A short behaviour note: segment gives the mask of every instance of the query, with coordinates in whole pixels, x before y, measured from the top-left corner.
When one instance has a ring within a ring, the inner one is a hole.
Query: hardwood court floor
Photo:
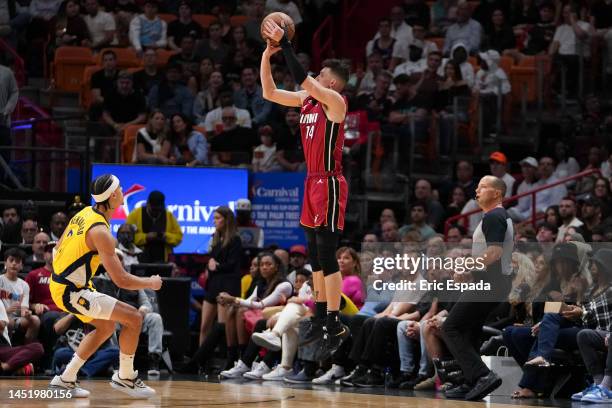
[[[20,406],[24,408],[53,407],[60,408],[79,407],[170,407],[174,408],[191,407],[269,407],[292,408],[333,408],[337,407],[358,408],[364,407],[381,408],[385,407],[392,408],[509,408],[505,403],[452,401],[441,398],[427,397],[380,395],[338,391],[333,388],[321,387],[306,389],[299,389],[282,386],[278,383],[217,383],[187,380],[183,381],[171,380],[145,381],[156,390],[157,396],[149,400],[133,400],[128,396],[111,388],[107,380],[84,380],[81,385],[92,393],[89,399],[10,399],[10,390],[46,390],[49,379],[32,379],[0,378],[0,407],[13,407]],[[530,404],[524,402],[519,406],[526,407]]]

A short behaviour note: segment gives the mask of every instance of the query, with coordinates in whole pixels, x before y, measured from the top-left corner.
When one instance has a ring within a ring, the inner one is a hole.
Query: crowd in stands
[[[244,250],[236,229],[250,224],[249,218],[221,206],[214,214],[216,232],[209,244],[208,261],[192,272],[176,266],[174,273],[198,275],[192,293],[190,323],[197,341],[178,371],[195,374],[214,371],[217,356],[226,358],[220,377],[365,387],[383,386],[422,390],[439,387],[456,393],[463,380],[444,337],[444,322],[454,301],[439,301],[434,292],[416,293],[413,299],[397,299],[372,289],[372,263],[382,244],[402,242],[415,256],[424,253],[460,256],[469,246],[481,216],[474,196],[479,178],[490,173],[504,181],[507,197],[542,189],[504,204],[516,226],[511,295],[486,320],[496,333],[482,340],[482,354],[495,354],[502,345],[525,371],[514,398],[530,398],[551,393],[552,379],[533,374],[532,367],[545,368],[554,363],[556,349],[579,353],[593,385],[573,398],[603,398],[610,393],[612,362],[608,341],[612,325],[608,310],[612,297],[612,251],[596,244],[612,242],[612,113],[602,97],[591,93],[584,98],[580,117],[564,117],[536,153],[520,158],[500,150],[490,154],[487,169],[465,160],[457,161],[452,176],[436,184],[424,178],[413,181],[410,201],[397,208],[384,208],[367,229],[354,233],[336,253],[343,278],[342,320],[351,330],[351,338],[332,356],[321,356],[316,345],[301,344],[304,326],[314,307],[308,251],[302,246],[283,248],[258,246],[259,254],[250,253],[248,269],[241,260]],[[224,2],[97,1],[15,1],[5,11],[0,6],[0,28],[10,20],[9,41],[50,35],[49,52],[72,45],[94,49],[100,69],[91,73],[86,97],[89,117],[100,136],[120,136],[128,148],[122,149],[124,162],[194,166],[251,165],[254,171],[305,171],[299,136],[299,109],[278,107],[262,98],[257,64],[263,45],[258,26],[266,12],[280,10],[290,14],[296,23],[298,38],[305,36],[300,8],[293,1],[251,0],[228,8]],[[369,121],[379,122],[383,133],[426,137],[429,117],[440,117],[440,153],[450,152],[454,117],[465,123],[473,120],[470,103],[481,100],[486,135],[497,133],[498,102],[512,93],[511,66],[542,61],[551,91],[577,97],[581,65],[612,74],[602,54],[612,54],[612,5],[607,1],[581,2],[516,0],[471,2],[406,0],[391,9],[364,48],[364,68],[356,61],[346,90],[350,111],[365,110]],[[89,329],[59,311],[48,294],[52,248],[77,208],[69,208],[44,221],[30,205],[3,208],[1,237],[5,272],[0,278],[0,366],[3,373],[29,374],[34,367],[56,371],[69,360],[81,333]],[[144,207],[134,210],[117,233],[118,251],[126,268],[139,263],[167,263],[182,237],[180,225],[165,206],[163,193],[153,192]],[[159,373],[164,324],[149,293],[120,291],[102,276],[99,286],[139,309],[144,317],[151,374]],[[103,372],[117,362],[118,350],[112,339],[82,370],[87,377]],[[273,73],[278,88],[299,89],[281,60],[276,60]],[[453,276],[433,268],[405,278],[444,281]],[[142,67],[122,67],[121,46],[133,50]],[[545,301],[565,302],[570,305],[559,313],[544,313]],[[216,16],[204,26],[192,17],[206,12]],[[111,160],[113,145],[97,150],[103,160]],[[298,54],[306,71],[312,70],[308,53]],[[232,24],[230,15],[249,15],[243,24]],[[590,170],[589,175],[571,180],[562,180]],[[464,219],[448,222],[449,218],[464,214]],[[161,14],[176,14],[169,23]]]

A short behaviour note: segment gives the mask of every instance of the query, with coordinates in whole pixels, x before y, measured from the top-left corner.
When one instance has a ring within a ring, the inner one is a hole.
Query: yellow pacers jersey
[[[86,207],[74,216],[70,221],[62,237],[60,245],[54,250],[52,278],[50,282],[50,290],[53,300],[61,309],[72,312],[65,304],[64,295],[66,290],[75,291],[85,288],[92,288],[91,280],[97,271],[100,263],[99,255],[88,247],[86,243],[86,234],[93,227],[97,225],[105,225],[108,229],[109,225],[102,213],[92,207]]]

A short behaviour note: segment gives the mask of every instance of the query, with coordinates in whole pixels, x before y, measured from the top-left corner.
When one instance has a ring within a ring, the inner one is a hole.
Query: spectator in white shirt
[[[219,93],[219,101],[221,106],[209,111],[206,115],[203,122],[198,125],[205,128],[207,135],[217,134],[221,132],[223,128],[222,111],[224,107],[233,107],[236,115],[237,126],[248,128],[252,128],[252,123],[250,114],[248,110],[237,108],[233,102],[233,93],[229,90],[225,90]]]
[[[397,40],[401,44],[405,45],[411,43],[413,36],[412,27],[406,23],[405,18],[405,13],[404,9],[400,6],[395,6],[391,8],[390,16],[391,24],[391,36]],[[376,33],[375,39],[380,37],[380,33]]]
[[[577,161],[574,157],[568,157],[568,151],[569,149],[563,140],[558,140],[555,144],[554,150],[557,163],[555,170],[553,174],[557,179],[561,179],[577,174],[580,170],[580,166]],[[574,181],[566,182],[566,186],[569,187],[574,186],[576,182]]]
[[[582,226],[583,222],[579,220],[576,216],[577,210],[576,203],[573,199],[569,197],[564,197],[559,205],[559,211],[562,222],[562,225],[559,227],[558,232],[556,239],[556,243],[561,242],[564,240],[567,230],[572,227],[576,228]]]
[[[408,58],[403,62],[394,68],[393,75],[396,79],[399,75],[404,74],[408,76],[425,71],[427,67],[427,62],[424,51],[424,43],[420,40],[413,40],[413,43],[408,46]]]
[[[563,197],[567,196],[567,190],[564,184],[560,184],[555,187],[542,190],[536,194],[536,204],[538,212],[544,212],[548,207],[559,204]],[[553,175],[555,166],[553,158],[545,156],[540,158],[538,170],[539,176],[538,186],[543,186],[551,184],[559,180]]]
[[[8,325],[9,332],[17,331],[25,333],[25,343],[29,343],[36,340],[40,326],[40,320],[29,308],[29,295],[30,291],[29,286],[25,281],[18,277],[18,273],[22,271],[26,255],[21,249],[15,248],[10,248],[4,253],[5,269],[4,274],[0,275],[0,299],[3,303],[9,318]]]
[[[348,82],[348,85],[357,89],[357,94],[359,95],[363,93],[372,93],[375,86],[375,79],[379,73],[383,70],[383,60],[381,55],[375,52],[368,56],[367,61],[367,68],[365,71],[361,68],[351,75]]]
[[[85,7],[87,14],[84,18],[91,36],[92,46],[93,49],[99,49],[115,44],[115,38],[116,24],[112,14],[99,10],[99,5],[98,0],[85,0]]]
[[[511,86],[508,77],[504,70],[499,67],[499,63],[501,59],[500,54],[494,50],[488,50],[487,52],[479,53],[479,62],[480,68],[476,74],[474,85],[474,91],[479,93],[481,95],[497,95],[501,93],[503,96],[511,92]]]
[[[412,40],[409,42],[404,42],[400,41],[397,50],[398,51],[391,56],[393,57],[389,69],[394,69],[401,63],[409,60],[411,51],[410,49],[411,45],[416,44],[420,46],[422,50],[422,57],[424,60],[431,51],[439,51],[438,46],[433,41],[429,41],[425,38],[427,31],[424,25],[420,23],[415,23],[412,27]]]
[[[503,180],[506,185],[506,189],[505,198],[512,196],[513,188],[515,182],[515,178],[506,172],[508,163],[507,158],[503,152],[495,151],[489,156],[489,160],[491,175],[499,178]]]
[[[474,86],[475,79],[474,68],[468,61],[468,51],[466,45],[461,42],[457,42],[451,49],[450,58],[445,58],[442,63],[438,71],[439,76],[444,76],[444,71],[447,62],[451,59],[456,62],[460,66],[462,78],[470,89]]]
[[[144,7],[144,13],[133,18],[130,24],[130,31],[129,35],[131,44],[138,53],[142,53],[143,48],[166,48],[167,44],[167,23],[158,16],[158,2],[155,0],[146,0]]]
[[[276,144],[273,139],[273,130],[268,124],[259,128],[258,132],[261,140],[261,145],[255,147],[252,162],[252,170],[255,172],[273,172],[275,171],[279,172],[283,170],[276,158]]]
[[[556,56],[557,63],[552,65],[557,69],[555,81],[559,87],[561,75],[560,65],[567,69],[566,78],[567,90],[570,95],[575,95],[577,88],[577,80],[579,73],[579,57],[586,58],[590,57],[590,39],[595,33],[594,29],[588,22],[580,21],[572,5],[568,4],[563,7],[562,17],[563,23],[557,27],[552,41],[549,47],[549,55]]]
[[[537,185],[537,175],[538,163],[536,159],[532,157],[526,157],[520,162],[523,179],[517,190],[517,195],[534,189]],[[529,218],[532,213],[532,195],[528,195],[518,199],[518,204],[508,210],[508,213],[515,222],[520,222]]]

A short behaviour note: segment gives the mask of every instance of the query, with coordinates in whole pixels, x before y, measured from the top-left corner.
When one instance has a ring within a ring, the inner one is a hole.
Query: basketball
[[[264,34],[264,25],[267,20],[271,19],[277,24],[281,27],[283,27],[282,22],[284,21],[287,31],[288,39],[291,40],[293,39],[295,32],[295,26],[294,22],[291,17],[284,13],[280,12],[274,12],[266,16],[263,20],[260,27],[260,32],[263,39],[268,40]],[[280,46],[276,41],[272,41],[272,46]]]

